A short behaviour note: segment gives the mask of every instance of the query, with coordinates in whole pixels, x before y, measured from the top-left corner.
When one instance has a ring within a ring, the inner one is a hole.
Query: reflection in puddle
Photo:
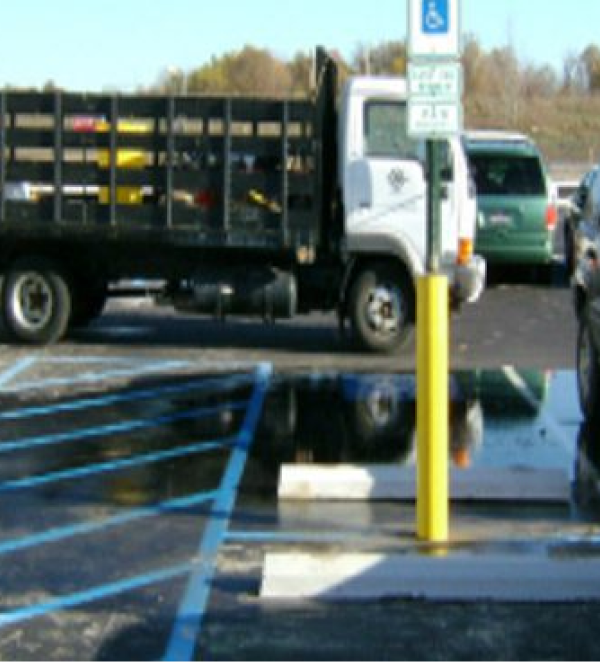
[[[413,375],[348,375],[327,374],[284,378],[274,381],[268,396],[252,457],[270,477],[269,492],[274,493],[280,464],[299,463],[362,463],[366,464],[395,463],[410,465],[416,463],[416,383]],[[590,502],[590,487],[600,495],[600,482],[595,471],[600,462],[584,464],[594,477],[580,487],[579,475],[583,464],[578,460],[577,441],[582,423],[576,396],[575,375],[569,372],[518,371],[511,368],[499,371],[477,371],[451,374],[450,435],[450,459],[453,466],[465,469],[471,467],[520,467],[563,469],[577,487],[576,496]],[[600,432],[583,428],[581,434],[590,439],[589,444],[600,448]]]
[[[416,386],[414,375],[377,376],[363,375],[315,375],[281,380],[273,384],[266,404],[257,442],[261,453],[276,462],[398,462],[406,464],[414,462],[416,443]],[[458,467],[523,465],[568,466],[574,453],[566,449],[561,434],[544,423],[542,415],[546,398],[552,387],[552,374],[533,371],[518,372],[519,382],[515,384],[515,376],[505,371],[478,371],[451,374],[450,434],[451,460]]]
[[[248,377],[189,377],[151,382],[145,377],[122,393],[110,394],[111,406],[91,408],[85,413],[54,408],[51,420],[34,418],[3,425],[6,440],[39,435],[38,425],[43,425],[45,435],[55,431],[65,437],[61,446],[33,446],[5,457],[0,474],[2,479],[52,472],[78,471],[80,467],[124,462],[125,471],[92,474],[84,481],[61,481],[44,488],[44,498],[98,500],[115,506],[150,504],[217,487],[232,442],[238,433],[253,386]],[[416,457],[416,384],[414,374],[381,375],[315,373],[274,377],[271,383],[251,452],[244,482],[244,493],[275,499],[280,466],[285,463],[346,463],[415,465]],[[574,374],[508,370],[461,372],[450,374],[450,456],[454,467],[523,467],[563,469],[579,487],[577,496],[588,502],[598,490],[597,469],[600,464],[600,433],[581,426]],[[143,459],[148,452],[159,458],[154,463]]]

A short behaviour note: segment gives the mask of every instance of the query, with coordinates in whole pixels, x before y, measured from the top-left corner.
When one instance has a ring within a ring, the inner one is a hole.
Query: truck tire
[[[414,298],[412,288],[408,277],[401,269],[389,264],[380,264],[363,268],[354,281],[350,290],[349,303],[349,313],[355,335],[361,346],[365,349],[381,353],[391,353],[407,341],[410,335],[414,318]]]
[[[71,297],[66,278],[52,262],[42,258],[29,258],[14,263],[9,269],[4,280],[2,292],[3,316],[6,329],[15,340],[29,345],[45,345],[54,343],[62,338],[67,328],[71,311]]]
[[[600,358],[592,340],[591,333],[585,312],[580,317],[578,333],[577,350],[577,379],[580,404],[586,419],[596,421],[600,418]]]

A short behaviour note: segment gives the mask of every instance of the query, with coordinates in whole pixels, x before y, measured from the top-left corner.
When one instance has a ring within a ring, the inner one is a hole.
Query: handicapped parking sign
[[[435,35],[446,34],[449,30],[449,4],[448,0],[423,0],[422,5],[422,33]]]
[[[457,58],[460,54],[460,37],[461,33],[460,6],[461,0],[408,0],[408,50],[409,58]]]

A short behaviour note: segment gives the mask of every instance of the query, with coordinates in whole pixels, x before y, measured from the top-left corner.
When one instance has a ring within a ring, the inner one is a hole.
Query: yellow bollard
[[[432,542],[445,542],[448,538],[449,501],[449,470],[448,466],[449,446],[449,331],[448,280],[445,276],[427,275],[418,279],[417,288],[417,505],[417,538]]]

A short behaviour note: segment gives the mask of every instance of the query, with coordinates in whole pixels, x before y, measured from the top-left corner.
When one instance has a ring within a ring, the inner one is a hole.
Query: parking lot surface
[[[452,501],[449,545],[434,548],[416,539],[414,500],[285,500],[278,494],[282,466],[380,466],[415,470],[415,382],[410,346],[394,359],[359,355],[338,342],[330,319],[311,326],[268,328],[238,324],[227,330],[211,322],[186,320],[177,326],[171,317],[146,307],[114,306],[98,324],[61,346],[34,352],[4,347],[0,355],[0,554],[2,558],[0,658],[14,659],[596,659],[600,652],[595,635],[600,622],[596,599],[517,600],[437,599],[419,595],[373,600],[331,602],[331,597],[266,599],[261,593],[266,558],[271,554],[298,553],[330,556],[359,553],[395,554],[410,559],[427,557],[484,559],[498,554],[541,563],[563,558],[598,568],[600,511],[598,504],[598,433],[581,420],[569,345],[575,337],[567,289],[516,284],[495,287],[481,304],[454,321],[451,385],[451,471],[465,478],[490,470],[565,476],[567,497],[540,501],[507,496]]]

